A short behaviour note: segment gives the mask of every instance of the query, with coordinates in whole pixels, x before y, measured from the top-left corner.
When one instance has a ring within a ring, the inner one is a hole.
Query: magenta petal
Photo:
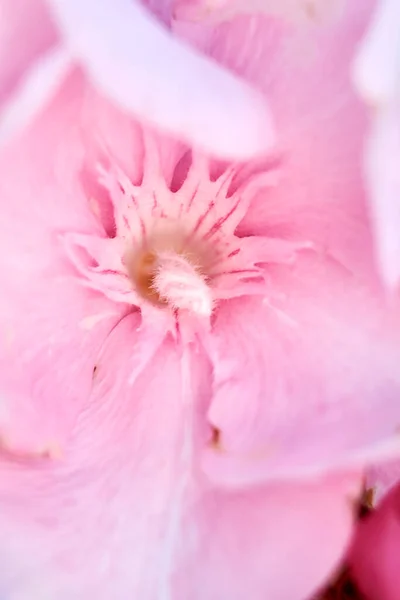
[[[398,460],[387,462],[370,467],[367,473],[366,486],[367,489],[372,490],[372,501],[374,506],[378,505],[383,500],[393,487],[395,487],[400,481],[400,464]]]
[[[398,600],[400,587],[400,489],[398,485],[386,498],[376,511],[360,524],[356,536],[351,552],[350,561],[353,573],[357,584],[367,600]]]
[[[125,0],[50,0],[56,18],[64,34],[66,43],[78,60],[83,63],[92,79],[107,96],[140,118],[203,148],[212,153],[228,158],[243,159],[268,149],[272,142],[271,124],[265,103],[243,82],[214,63],[170,36],[138,3]]]

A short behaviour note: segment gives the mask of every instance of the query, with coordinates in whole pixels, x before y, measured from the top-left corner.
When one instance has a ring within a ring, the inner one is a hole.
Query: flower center
[[[210,316],[213,308],[212,292],[203,273],[200,265],[196,264],[195,257],[188,253],[181,252],[171,249],[153,251],[149,250],[142,252],[136,260],[132,261],[128,271],[137,289],[142,296],[156,305],[165,305],[175,310],[187,310],[201,316]]]

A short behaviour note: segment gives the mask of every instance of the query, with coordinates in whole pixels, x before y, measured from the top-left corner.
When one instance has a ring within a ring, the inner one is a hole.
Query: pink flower
[[[351,561],[352,571],[359,587],[367,600],[399,600],[400,580],[400,487],[396,486],[384,500],[377,510],[361,523],[358,529],[351,553]]]
[[[182,44],[157,23],[139,2],[128,0],[0,0],[0,143],[4,143],[11,135],[23,128],[54,94],[78,60],[94,84],[123,109],[181,138],[223,158],[246,159],[270,148],[273,135],[267,107],[252,89],[234,76]]]
[[[366,462],[398,455],[399,389],[399,315],[386,309],[372,266],[371,242],[359,165],[366,119],[350,85],[347,68],[370,12],[365,0],[351,7],[339,23],[302,33],[276,20],[239,18],[216,28],[174,25],[217,61],[259,88],[272,107],[279,135],[277,148],[264,159],[243,165],[217,162],[132,120],[98,95],[79,72],[71,72],[45,113],[0,153],[1,326],[0,371],[2,453],[0,485],[0,595],[8,600],[164,599],[301,600],[313,593],[331,575],[345,551],[352,531],[353,503],[359,491],[359,472]]]
[[[354,65],[354,80],[359,93],[372,108],[372,123],[365,155],[365,165],[372,218],[376,240],[378,265],[384,281],[389,288],[397,287],[400,280],[400,180],[399,176],[400,150],[400,7],[398,0],[381,0],[371,21],[370,28],[365,36]]]

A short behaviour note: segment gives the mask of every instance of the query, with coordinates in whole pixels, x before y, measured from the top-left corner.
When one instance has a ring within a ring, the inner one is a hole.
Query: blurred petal
[[[271,146],[273,139],[269,115],[265,104],[257,94],[236,77],[174,38],[155,21],[139,4],[126,0],[49,0],[54,10],[54,15],[64,34],[67,45],[78,60],[82,61],[95,84],[110,98],[118,103],[121,108],[133,112],[136,116],[210,152],[230,159],[243,159],[266,150]]]

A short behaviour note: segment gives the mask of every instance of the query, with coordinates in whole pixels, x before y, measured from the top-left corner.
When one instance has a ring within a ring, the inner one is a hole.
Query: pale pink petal
[[[400,489],[397,485],[385,499],[376,511],[371,514],[366,520],[360,523],[350,555],[350,562],[353,575],[361,592],[365,595],[366,600],[398,600],[400,585]]]
[[[399,176],[400,148],[400,3],[396,0],[383,0],[378,2],[368,30],[363,38],[353,66],[353,80],[358,93],[373,109],[371,116],[371,128],[365,154],[365,166],[367,186],[370,203],[372,220],[376,241],[376,250],[378,266],[383,280],[388,288],[392,289],[398,285],[400,278],[400,243],[398,234],[400,226],[400,180]]]
[[[82,286],[73,267],[66,258],[59,236],[68,230],[99,234],[101,228],[86,198],[78,175],[83,165],[84,148],[78,123],[82,88],[79,78],[70,78],[69,84],[43,116],[23,134],[19,142],[11,142],[0,155],[2,213],[0,228],[2,251],[0,255],[0,276],[1,280],[0,313],[1,330],[0,355],[2,408],[0,418],[0,434],[6,447],[15,451],[40,453],[52,446],[62,446],[91,387],[96,355],[107,333],[120,318],[122,309]]]
[[[372,126],[366,150],[365,164],[370,202],[372,222],[376,238],[376,247],[378,266],[385,284],[392,289],[397,285],[400,278],[400,175],[399,167],[400,161],[400,106],[392,105],[379,110],[373,119]]]
[[[229,158],[243,159],[268,149],[272,142],[271,124],[265,102],[244,83],[234,76],[173,38],[138,3],[127,0],[49,0],[54,10],[54,15],[65,37],[65,42],[77,59],[83,63],[93,82],[123,109],[131,111],[140,118],[203,148],[209,152]]]
[[[192,510],[187,516],[185,526],[188,536],[182,540],[181,553],[184,568],[176,573],[177,598],[184,600],[220,599],[243,600],[248,597],[254,600],[297,600],[310,597],[333,574],[344,552],[350,536],[353,515],[352,498],[357,486],[356,479],[350,480],[324,481],[311,485],[274,485],[249,492],[227,492],[212,489],[195,499]]]
[[[353,79],[358,91],[369,104],[381,107],[397,99],[400,91],[400,34],[399,30],[400,16],[400,5],[398,0],[379,0],[369,28],[360,45],[353,66]]]

